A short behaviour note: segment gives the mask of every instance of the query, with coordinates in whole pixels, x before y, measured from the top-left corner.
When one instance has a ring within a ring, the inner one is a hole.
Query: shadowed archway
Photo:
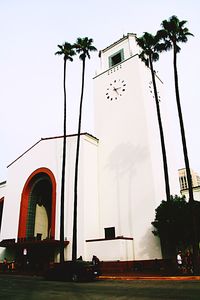
[[[45,268],[50,262],[54,260],[55,251],[58,246],[59,241],[55,241],[55,220],[56,198],[56,182],[53,174],[48,168],[39,168],[32,173],[27,180],[22,191],[20,213],[18,232],[18,241],[16,245],[16,261],[21,270],[28,271],[34,271],[38,272],[45,269]]]
[[[30,238],[35,236],[40,235],[41,239],[47,239],[45,238],[55,239],[55,217],[56,195],[56,183],[55,178],[53,174],[49,169],[45,168],[39,168],[32,173],[27,180],[24,186],[22,193],[21,202],[19,223],[18,234],[18,238]]]

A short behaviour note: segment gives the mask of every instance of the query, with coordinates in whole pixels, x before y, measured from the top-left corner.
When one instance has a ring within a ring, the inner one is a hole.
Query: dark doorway
[[[29,195],[28,208],[28,212],[26,230],[26,237],[29,238],[35,237],[35,238],[43,240],[44,239],[51,238],[51,218],[52,200],[51,202],[52,196],[52,185],[48,175],[44,174],[38,174],[36,176]]]

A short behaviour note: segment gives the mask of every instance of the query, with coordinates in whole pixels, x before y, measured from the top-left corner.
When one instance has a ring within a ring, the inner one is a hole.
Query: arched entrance
[[[30,191],[29,197],[28,210],[26,228],[26,238],[36,237],[41,240],[51,238],[51,221],[52,199],[52,184],[48,175],[44,173],[40,173],[34,176],[34,182]]]
[[[48,168],[39,168],[30,175],[25,184],[23,189],[21,201],[18,235],[18,242],[17,261],[25,268],[27,266],[32,269],[40,269],[50,262],[54,260],[55,244],[55,216],[56,194],[56,182],[53,174]]]

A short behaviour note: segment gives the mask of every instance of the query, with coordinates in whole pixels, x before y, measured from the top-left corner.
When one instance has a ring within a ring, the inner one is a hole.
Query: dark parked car
[[[89,262],[78,260],[76,261],[67,261],[62,264],[58,263],[55,263],[50,266],[46,271],[43,277],[47,280],[69,281],[77,282],[78,281],[84,281],[93,280],[99,275],[95,267]]]

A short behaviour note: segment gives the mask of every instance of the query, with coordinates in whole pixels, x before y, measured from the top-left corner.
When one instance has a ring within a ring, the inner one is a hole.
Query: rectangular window
[[[107,227],[109,228],[104,228],[105,232],[105,239],[114,239],[115,237],[115,227]]]
[[[181,183],[181,189],[184,189],[184,177],[182,176],[180,177]]]
[[[185,176],[183,177],[184,179],[184,188],[187,189],[187,180]]]
[[[122,49],[120,50],[109,57],[109,67],[112,67],[120,63],[124,60],[124,49]]]
[[[1,225],[2,221],[3,209],[4,200],[3,196],[0,200],[0,232],[1,230]]]

